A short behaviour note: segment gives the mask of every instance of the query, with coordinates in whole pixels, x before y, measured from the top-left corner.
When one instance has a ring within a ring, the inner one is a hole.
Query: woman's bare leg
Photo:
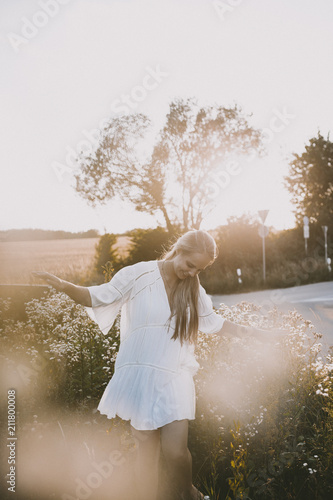
[[[173,481],[177,486],[178,491],[182,494],[184,499],[194,499],[198,498],[198,491],[192,484],[192,458],[188,446],[188,420],[182,420],[176,421],[161,427],[161,443],[162,451],[167,463]]]
[[[135,440],[137,456],[136,461],[135,468],[136,482],[138,490],[137,498],[141,500],[157,500],[158,478],[158,471],[160,447],[160,430],[144,431],[140,431],[132,427],[131,428],[132,434]]]

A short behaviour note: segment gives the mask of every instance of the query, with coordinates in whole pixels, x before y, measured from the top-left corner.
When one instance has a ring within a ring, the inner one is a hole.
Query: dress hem
[[[145,427],[133,425],[132,422],[133,419],[129,418],[125,418],[118,414],[119,413],[110,414],[102,410],[102,411],[97,408],[97,409],[101,415],[105,415],[108,419],[112,419],[116,417],[117,416],[123,420],[129,423],[134,429],[143,431],[146,430],[157,430],[166,425],[175,421],[188,420],[195,420],[195,417],[187,417],[176,419],[175,418],[167,421],[158,427],[150,428],[149,429]]]

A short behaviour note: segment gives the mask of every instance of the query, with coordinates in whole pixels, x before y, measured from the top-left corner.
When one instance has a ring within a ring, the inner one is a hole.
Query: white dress
[[[98,407],[99,412],[113,419],[116,415],[125,420],[129,420],[132,426],[139,430],[152,430],[176,420],[195,419],[195,388],[193,378],[199,367],[194,355],[194,346],[187,341],[181,345],[179,339],[173,340],[174,326],[174,316],[169,323],[170,308],[167,294],[157,261],[135,263],[118,271],[109,282],[101,285],[88,287],[92,302],[92,308],[87,308],[87,312],[98,325],[104,334],[108,332],[121,308],[120,333],[120,345],[115,364],[115,372],[105,390]],[[200,284],[198,307],[199,315],[199,330],[208,334],[218,332],[222,327],[224,319],[214,312],[211,300]]]

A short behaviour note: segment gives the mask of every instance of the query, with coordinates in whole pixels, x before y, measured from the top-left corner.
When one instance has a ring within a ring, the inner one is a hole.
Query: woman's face
[[[176,276],[180,279],[184,279],[189,276],[193,277],[201,271],[211,264],[211,258],[207,254],[197,253],[188,253],[178,252],[173,260],[174,270]]]

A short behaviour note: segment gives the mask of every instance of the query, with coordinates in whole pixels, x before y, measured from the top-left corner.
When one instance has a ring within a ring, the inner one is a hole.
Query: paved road
[[[315,326],[318,332],[323,334],[321,341],[324,348],[333,345],[333,281],[282,289],[271,290],[229,295],[212,295],[213,305],[218,308],[221,302],[229,306],[244,301],[251,302],[269,309],[275,305],[280,309],[287,311],[296,309],[304,318],[310,320]]]

